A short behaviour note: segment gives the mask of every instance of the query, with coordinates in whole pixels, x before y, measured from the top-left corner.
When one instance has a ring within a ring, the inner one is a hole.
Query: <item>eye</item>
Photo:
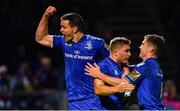
[[[130,52],[130,49],[126,49],[125,52]]]

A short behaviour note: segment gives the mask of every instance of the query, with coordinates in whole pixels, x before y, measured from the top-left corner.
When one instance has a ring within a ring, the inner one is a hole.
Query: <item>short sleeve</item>
[[[65,43],[64,40],[65,40],[63,36],[61,36],[53,35],[53,43],[52,47],[55,48],[62,48],[64,43]]]
[[[107,68],[105,63],[101,62],[100,61],[97,65],[100,67],[100,71],[105,74],[108,74],[108,68]]]
[[[133,70],[127,75],[125,77],[129,82],[135,85],[137,85],[141,80],[147,76],[149,68],[147,64],[147,63],[142,62],[142,63],[139,64],[135,66]]]
[[[105,46],[105,41],[103,39],[100,43],[100,48],[101,46],[100,50],[101,54],[106,57],[108,57],[110,53],[110,52]]]

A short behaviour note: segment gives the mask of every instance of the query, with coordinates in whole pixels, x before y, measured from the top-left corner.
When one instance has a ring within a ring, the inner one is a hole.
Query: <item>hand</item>
[[[124,73],[122,74],[121,78],[124,78],[128,73],[129,75],[129,71],[130,72],[128,67],[123,67],[123,69]]]
[[[135,86],[131,84],[124,82],[120,82],[122,83],[116,86],[117,88],[117,92],[121,93],[126,92],[132,92],[130,91],[134,90]]]
[[[87,65],[85,67],[86,74],[91,76],[95,78],[99,78],[98,77],[101,72],[99,66],[95,63],[94,62],[94,66],[89,63],[87,63]]]
[[[49,6],[44,13],[44,16],[48,17],[52,15],[57,12],[55,7],[51,6]]]

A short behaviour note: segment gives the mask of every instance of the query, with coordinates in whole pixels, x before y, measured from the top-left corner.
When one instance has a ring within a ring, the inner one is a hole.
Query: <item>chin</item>
[[[71,41],[71,38],[66,38],[65,41],[67,42]]]
[[[127,64],[129,62],[127,61],[123,61],[122,64]]]
[[[69,40],[65,42],[68,44],[71,44],[72,42],[73,41]]]

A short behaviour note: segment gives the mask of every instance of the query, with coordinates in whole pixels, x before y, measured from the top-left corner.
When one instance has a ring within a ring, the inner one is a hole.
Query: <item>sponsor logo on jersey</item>
[[[74,55],[75,54],[64,53],[65,55],[65,57],[74,59],[87,60],[93,60],[93,56],[84,56],[76,54]]]
[[[136,70],[132,70],[134,71],[131,71],[128,75],[134,82],[141,74]]]
[[[73,52],[76,54],[80,54],[80,51],[76,50]]]

